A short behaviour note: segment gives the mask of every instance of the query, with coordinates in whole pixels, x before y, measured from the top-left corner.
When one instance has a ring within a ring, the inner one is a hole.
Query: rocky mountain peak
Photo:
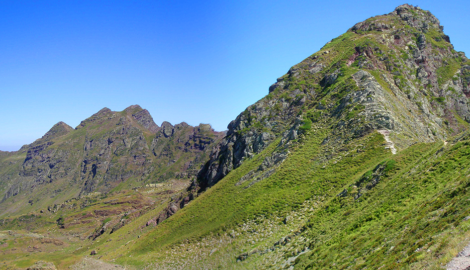
[[[174,126],[170,123],[166,121],[164,121],[161,125],[161,130],[163,134],[165,137],[169,137],[173,135],[174,130]]]
[[[73,129],[73,128],[61,121],[56,124],[47,132],[42,137],[31,144],[22,147],[23,150],[27,148],[36,146],[52,140],[54,139],[65,135],[74,130]]]
[[[73,129],[72,127],[65,123],[61,121],[60,121],[51,128],[42,138],[42,139],[49,140],[66,134],[72,131]]]
[[[136,104],[134,105],[129,106],[123,111],[131,111],[136,109],[138,110],[142,110],[141,106]]]
[[[177,129],[185,128],[189,126],[190,125],[185,122],[181,122],[181,123],[175,125],[174,127]]]
[[[92,116],[104,115],[109,113],[113,113],[112,112],[109,108],[105,107],[104,108],[100,110]]]
[[[280,147],[298,139],[299,135],[316,125],[315,129],[326,128],[332,131],[323,144],[339,145],[345,141],[360,137],[375,131],[382,131],[398,150],[418,142],[430,142],[442,140],[467,128],[470,120],[470,108],[468,100],[470,93],[470,64],[464,54],[455,51],[437,18],[428,11],[409,5],[401,5],[390,13],[370,18],[356,24],[344,34],[330,41],[320,50],[293,67],[269,87],[269,95],[250,106],[229,124],[227,135],[222,141],[200,174],[200,182],[210,187],[232,170],[240,166],[244,161],[264,149],[277,138],[282,137]]]
[[[430,12],[415,6],[405,4],[399,6],[392,12],[388,14],[373,17],[354,25],[349,31],[352,31],[356,33],[363,31],[378,31],[380,32],[390,30],[398,31],[398,30],[411,27],[415,30],[424,33],[431,31],[436,31],[443,34],[443,26],[441,26],[439,20]],[[451,42],[447,36],[445,38],[447,42]],[[404,22],[406,24],[401,24],[400,22]]]
[[[198,127],[199,132],[209,132],[213,130],[210,124],[206,124],[200,123]]]
[[[434,27],[443,30],[443,26],[442,28],[439,21],[431,12],[424,10],[417,6],[413,6],[408,4],[404,4],[397,7],[391,14],[395,14],[399,16],[402,20],[406,22],[411,26],[424,32],[426,32],[430,27]]]
[[[144,109],[143,109],[138,105],[132,105],[125,109],[124,111],[131,114],[134,119],[145,128],[149,130],[150,132],[154,133],[158,132],[159,128],[159,127],[154,121],[148,110]]]
[[[114,112],[109,109],[110,108],[104,107],[103,109],[99,110],[99,111],[88,118],[82,121],[81,122],[76,128],[77,129],[83,128],[84,127],[89,123],[98,121],[102,121],[113,114]]]

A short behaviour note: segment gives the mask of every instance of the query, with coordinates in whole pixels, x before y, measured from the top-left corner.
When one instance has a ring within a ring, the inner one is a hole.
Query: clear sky
[[[60,0],[54,1],[0,0],[0,146],[0,150],[12,151],[40,137],[56,123],[62,120],[73,127],[105,106],[118,112],[133,104],[138,104],[149,110],[158,126],[163,120],[175,124],[184,121],[190,124],[209,123],[217,130],[225,130],[228,123],[247,107],[266,95],[270,85],[287,72],[289,68],[320,49],[328,41],[343,33],[355,24],[372,16],[388,13],[404,2],[392,0],[382,1],[277,1],[273,0],[259,1],[184,1],[174,0],[148,1]],[[441,21],[456,50],[470,52],[469,20],[469,1],[414,1],[409,3],[430,11]]]

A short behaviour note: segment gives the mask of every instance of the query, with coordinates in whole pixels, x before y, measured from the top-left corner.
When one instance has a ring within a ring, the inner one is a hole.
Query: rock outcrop
[[[132,113],[132,117],[140,124],[151,132],[156,133],[159,129],[158,125],[156,125],[152,117],[148,111],[149,110],[143,109],[138,105],[134,105],[127,108],[126,107],[126,111],[128,111]]]

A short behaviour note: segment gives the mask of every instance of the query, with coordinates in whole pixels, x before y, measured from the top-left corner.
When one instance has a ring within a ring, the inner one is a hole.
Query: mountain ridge
[[[366,110],[364,114],[371,126],[365,129],[377,129],[398,130],[390,135],[398,148],[408,147],[409,143],[442,140],[448,135],[461,131],[469,124],[459,118],[470,120],[468,101],[457,93],[468,93],[469,87],[467,78],[469,69],[468,60],[464,54],[455,52],[448,36],[444,34],[438,20],[430,13],[406,4],[398,7],[389,14],[373,17],[363,22],[357,23],[344,34],[326,44],[320,51],[289,69],[287,74],[277,79],[277,82],[269,87],[269,95],[248,108],[228,125],[227,138],[220,147],[222,154],[216,154],[207,165],[207,172],[201,172],[200,178],[204,186],[210,186],[228,173],[231,169],[239,166],[242,159],[262,150],[265,142],[272,141],[273,133],[277,133],[284,128],[273,126],[293,117],[307,101],[315,99],[315,95],[329,93],[321,93],[320,88],[326,89],[334,84],[338,84],[340,77],[352,76],[341,69],[347,70],[352,65],[365,69],[353,76],[348,84],[365,90],[361,96],[350,96],[354,101],[350,102],[343,99],[341,106],[334,112],[329,113],[335,117],[340,117],[344,110],[359,103],[357,110]],[[466,86],[459,80],[457,84],[450,86],[448,82],[443,86],[448,90],[440,89],[443,78],[438,78],[437,71],[444,55],[453,61],[462,61],[467,63],[460,72],[465,74]],[[443,120],[429,112],[437,108],[450,125],[451,133],[442,126]],[[260,142],[253,150],[247,149],[245,140]],[[367,38],[367,33],[381,33],[377,41]],[[316,111],[311,110],[311,114],[330,109],[319,103]],[[366,101],[371,94],[378,96],[374,105]],[[252,136],[238,137],[236,132],[253,132]],[[227,147],[231,142],[242,151],[231,151]],[[393,55],[397,52],[406,54],[406,59],[398,59]],[[294,138],[299,133],[298,126],[289,131]],[[276,117],[281,121],[273,121],[271,116],[282,108],[281,113]],[[415,75],[405,69],[403,75],[397,68],[415,70]],[[383,32],[389,32],[390,39],[382,38]],[[340,40],[346,47],[340,46],[336,49],[335,44]],[[421,118],[419,125],[414,124],[416,115]],[[391,21],[395,22],[400,28],[388,25]],[[392,74],[388,76],[378,73],[377,70]],[[444,103],[444,110],[438,108],[439,103]],[[445,96],[451,99],[450,103],[441,97]],[[401,47],[408,49],[408,55]],[[259,120],[252,124],[252,118]],[[392,51],[387,56],[385,50]],[[431,128],[425,126],[432,122]],[[366,35],[356,34],[361,31]],[[310,121],[316,118],[312,115]],[[265,117],[271,117],[268,122]],[[367,131],[356,130],[359,133]],[[356,127],[361,124],[353,123]],[[413,113],[406,113],[406,109]],[[428,96],[435,98],[430,100]]]
[[[141,269],[293,269],[346,269],[381,268],[439,269],[450,261],[467,244],[470,233],[469,181],[470,153],[469,121],[470,63],[463,53],[455,51],[438,19],[428,11],[406,4],[387,14],[373,17],[357,24],[293,67],[269,87],[268,94],[241,113],[229,124],[227,132],[217,133],[204,123],[194,128],[183,122],[174,126],[167,122],[157,126],[149,114],[135,104],[122,112],[113,112],[106,107],[80,123],[76,129],[21,153],[0,155],[1,164],[17,165],[35,188],[47,186],[43,183],[52,180],[56,188],[62,174],[74,174],[76,201],[66,201],[40,212],[49,202],[22,199],[36,209],[11,203],[20,193],[5,199],[0,206],[37,211],[0,220],[3,228],[35,228],[32,223],[45,224],[47,231],[36,229],[38,233],[54,232],[57,238],[67,235],[71,251],[55,251],[63,258],[73,253],[75,261],[60,266],[68,266],[88,255],[97,255],[102,260]],[[57,158],[66,146],[70,147],[67,157],[76,161],[75,171],[59,164],[73,164]],[[11,180],[17,172],[4,165],[0,171],[2,182]]]
[[[65,198],[53,201],[56,203],[97,191],[107,191],[116,187],[117,183],[126,182],[129,187],[141,185],[137,179],[134,183],[123,180],[137,176],[147,178],[155,175],[156,165],[160,166],[159,172],[160,177],[152,181],[162,181],[174,177],[190,178],[194,174],[201,159],[212,143],[224,134],[214,131],[209,125],[201,124],[195,128],[183,122],[174,126],[167,122],[162,123],[162,129],[156,125],[148,111],[137,105],[133,105],[120,112],[114,112],[105,107],[83,121],[74,129],[63,122],[57,123],[41,138],[29,145],[23,146],[21,150],[10,154],[26,155],[22,164],[15,162],[16,168],[2,176],[4,193],[2,203],[26,190],[25,196],[30,196],[26,201],[43,201],[32,194],[41,192],[33,191],[38,188],[54,197],[63,193],[64,188],[56,188],[54,192],[45,187],[57,181],[65,185],[71,180],[70,187],[65,188],[69,194],[64,194]],[[172,166],[176,169],[165,169],[165,166]],[[128,152],[133,152],[132,156],[126,157]],[[182,157],[182,165],[176,162]],[[69,193],[75,189],[74,194]],[[168,160],[159,165],[164,160]],[[97,177],[102,180],[97,181]]]
[[[397,155],[414,145],[432,144],[438,147],[445,140],[467,129],[469,117],[466,93],[469,87],[466,72],[469,62],[463,53],[455,52],[437,19],[430,13],[409,5],[401,5],[389,14],[374,17],[354,26],[345,34],[329,42],[318,52],[293,67],[270,87],[268,95],[248,108],[229,124],[227,135],[212,152],[210,160],[199,173],[197,185],[192,187],[200,194],[193,204],[176,213],[141,240],[137,240],[132,251],[121,250],[116,254],[139,254],[139,259],[150,255],[163,263],[158,266],[171,265],[170,261],[156,254],[164,251],[158,245],[177,247],[204,239],[215,241],[221,238],[206,236],[212,233],[224,233],[226,227],[234,229],[232,222],[267,220],[258,215],[290,216],[282,210],[272,210],[268,202],[276,205],[281,201],[288,205],[302,202],[301,195],[291,202],[286,201],[274,194],[294,197],[295,184],[288,179],[295,178],[299,185],[305,181],[300,168],[294,166],[289,160],[298,159],[314,164],[315,170],[329,169],[335,171],[335,166],[350,155],[355,156],[366,151],[366,156],[372,154],[378,146],[386,151],[372,158],[384,164],[393,164],[397,162],[388,155]],[[261,258],[289,257],[290,252],[296,255],[307,252],[305,243],[293,250],[268,255],[248,243],[243,244],[253,251],[237,255],[229,252],[231,244],[220,246],[228,257],[218,263],[228,268],[234,257],[243,262],[251,253],[257,256],[244,266],[259,267]],[[311,143],[322,150],[309,159],[297,152]],[[225,195],[227,199],[220,198],[217,194],[229,194],[233,192],[238,194],[237,202],[260,214],[252,216],[251,212],[230,203],[231,196]],[[265,198],[261,194],[287,182],[292,185]],[[356,144],[361,140],[374,141],[377,145],[368,150]],[[178,251],[187,254],[195,254],[190,260],[203,261],[196,258],[202,253]],[[326,182],[337,193],[329,198],[341,195],[341,189]],[[363,172],[381,167],[376,164],[370,167],[364,163]],[[257,186],[257,196],[266,201],[247,195]],[[126,259],[120,261],[140,265],[138,259]],[[349,179],[360,178],[368,179],[367,173],[361,177],[354,172]],[[288,235],[290,239],[297,237],[305,229],[301,229],[294,235]],[[230,211],[238,213],[237,218],[226,216]],[[171,258],[178,261],[182,258],[171,252]],[[226,206],[221,211],[211,205]],[[395,24],[390,27],[383,24],[388,21]],[[315,133],[322,140],[314,142]],[[261,242],[274,240],[268,236]],[[336,177],[345,178],[338,172]],[[207,227],[212,229],[194,230]],[[211,225],[205,220],[213,220]],[[297,223],[298,228],[306,228]],[[114,254],[107,258],[116,258]],[[317,201],[318,205],[325,203]]]

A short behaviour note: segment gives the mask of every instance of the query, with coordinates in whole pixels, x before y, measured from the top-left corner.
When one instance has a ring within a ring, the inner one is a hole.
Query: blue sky
[[[292,66],[319,50],[326,42],[343,33],[355,24],[372,16],[388,13],[404,2],[400,1],[226,1],[99,1],[75,0],[59,1],[0,1],[0,150],[12,151],[42,136],[55,123],[63,121],[73,127],[105,106],[118,112],[133,104],[138,104],[149,110],[158,126],[164,120],[174,124],[184,121],[190,124],[209,123],[217,130],[225,130],[228,123],[247,107],[266,95],[270,86]],[[415,1],[409,3],[430,11],[439,18],[456,50],[470,52],[470,37],[467,30],[470,24],[469,5],[466,1]]]

